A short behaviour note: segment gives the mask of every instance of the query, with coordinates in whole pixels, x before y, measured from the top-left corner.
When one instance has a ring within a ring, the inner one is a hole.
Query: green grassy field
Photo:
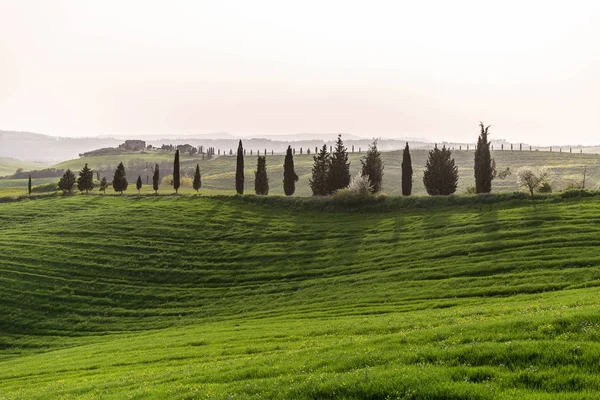
[[[505,180],[496,180],[493,184],[493,191],[517,191],[516,172],[520,166],[547,166],[551,171],[554,190],[562,190],[572,183],[582,184],[584,168],[587,168],[586,188],[594,188],[600,181],[600,154],[575,154],[553,152],[505,151],[493,151],[492,155],[496,160],[498,170],[510,167],[514,174]],[[204,160],[193,158],[182,158],[182,168],[193,168],[196,163],[200,164],[205,190],[234,190],[235,157],[222,156],[211,160]],[[121,161],[139,159],[149,162],[171,160],[173,155],[162,153],[154,154],[130,154],[118,156],[89,157],[65,162],[54,166],[58,168],[69,168],[78,172],[87,161],[92,169],[108,165],[115,166]],[[400,151],[382,153],[385,167],[383,187],[384,192],[390,195],[401,195],[401,168],[402,156]],[[457,194],[465,193],[467,188],[474,185],[473,167],[474,151],[455,151],[454,155],[459,171],[459,183]],[[313,160],[312,155],[301,155],[294,156],[296,171],[300,178],[297,187],[296,196],[311,196],[309,184]],[[267,156],[267,169],[270,177],[270,194],[283,194],[283,155]],[[427,150],[412,150],[412,156],[414,175],[414,194],[419,195],[427,194],[422,182],[422,175],[427,155]],[[245,162],[246,192],[254,193],[254,172],[256,168],[256,157],[246,156]],[[363,155],[356,153],[350,155],[352,175],[357,174],[361,168],[360,159]],[[134,182],[137,177],[129,176],[130,182]],[[108,176],[109,182],[113,176]]]
[[[299,210],[294,199],[271,200],[229,197],[76,196],[17,201],[0,205],[0,399],[47,398],[153,398],[402,399],[593,398],[599,392],[598,361],[600,354],[600,252],[600,207],[597,198],[499,202],[495,204],[368,212],[361,208],[336,212]]]
[[[45,168],[46,164],[23,161],[11,158],[0,158],[0,177],[7,176],[11,175],[15,173],[17,169],[22,168],[25,170],[30,170],[41,169]]]

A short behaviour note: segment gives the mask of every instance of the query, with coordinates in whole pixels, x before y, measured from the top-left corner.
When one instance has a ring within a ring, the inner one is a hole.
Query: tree
[[[173,186],[176,192],[176,194],[178,194],[178,190],[180,187],[180,160],[179,149],[178,149],[175,154],[174,164],[173,175]]]
[[[141,176],[138,176],[138,178],[136,184],[136,189],[138,190],[138,194],[142,193],[141,192],[141,189],[143,185],[142,182]]]
[[[350,163],[348,160],[348,153],[339,134],[337,139],[335,149],[331,155],[331,160],[327,178],[327,183],[328,193],[331,194],[340,189],[348,187],[350,183]]]
[[[158,191],[160,182],[160,175],[159,168],[159,164],[155,164],[153,176],[153,190],[155,191],[155,195],[158,195]]]
[[[93,180],[93,171],[89,168],[87,162],[79,173],[79,177],[77,180],[77,186],[79,191],[85,191],[87,195],[90,189],[91,190],[95,187]]]
[[[244,150],[242,145],[242,141],[240,139],[237,152],[236,173],[235,179],[236,187],[236,191],[239,195],[243,195],[244,189]]]
[[[75,185],[76,181],[76,180],[75,176],[70,169],[67,169],[60,180],[58,184],[59,189],[63,191],[63,194],[71,193],[74,185]]]
[[[123,192],[127,190],[128,182],[126,176],[125,168],[122,162],[121,162],[115,171],[113,181],[112,183],[114,191],[123,194]]]
[[[28,180],[28,195],[31,195],[32,191],[32,180],[31,175],[30,173]]]
[[[195,190],[198,192],[201,187],[201,176],[200,171],[199,164],[197,164],[196,169],[194,176],[193,185],[194,190]]]
[[[402,172],[402,179],[401,183],[403,196],[410,196],[412,192],[413,174],[412,164],[408,141],[406,145],[403,152],[403,158],[401,166]]]
[[[549,171],[545,168],[541,168],[529,167],[525,166],[520,168],[517,172],[517,183],[519,187],[524,187],[528,189],[532,198],[533,198],[535,190],[540,188],[542,185],[550,183],[548,181],[550,175]]]
[[[330,156],[327,150],[327,146],[325,143],[320,151],[313,157],[314,163],[312,169],[312,177],[309,181],[309,184],[312,190],[314,196],[321,195],[328,195],[328,189],[327,180],[330,164]]]
[[[291,146],[288,146],[284,162],[284,181],[283,179],[284,192],[286,196],[290,196],[294,194],[295,190],[295,185],[299,178],[295,172],[294,167],[293,153],[292,152]]]
[[[99,190],[100,191],[104,193],[105,193],[106,189],[108,186],[108,185],[106,177],[103,177],[100,183]]]
[[[362,165],[361,177],[368,177],[370,183],[371,193],[379,193],[382,189],[382,183],[384,166],[381,158],[381,154],[378,150],[377,145],[377,140],[374,140],[369,147],[369,149],[363,159],[360,160]]]
[[[258,156],[257,163],[257,169],[255,173],[255,193],[258,195],[268,195],[269,189],[268,178],[266,168],[266,156]]]
[[[436,147],[429,152],[423,179],[424,184],[429,195],[448,195],[453,194],[456,190],[458,179],[458,169],[455,165],[455,161],[452,157],[452,152],[444,146],[441,150]]]
[[[488,140],[488,130],[490,126],[484,127],[484,123],[480,122],[480,127],[481,131],[478,140],[474,156],[475,156],[474,166],[475,182],[475,191],[477,194],[490,192],[492,187],[492,181],[495,176],[495,163],[490,154],[490,143]]]

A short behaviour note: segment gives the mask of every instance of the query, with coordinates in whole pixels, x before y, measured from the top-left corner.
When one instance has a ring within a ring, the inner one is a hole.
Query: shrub
[[[552,193],[552,187],[550,183],[548,182],[543,182],[539,187],[537,190],[540,193]]]

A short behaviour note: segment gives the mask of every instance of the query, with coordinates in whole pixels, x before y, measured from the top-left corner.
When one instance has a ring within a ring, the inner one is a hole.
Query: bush
[[[333,198],[335,201],[350,202],[360,202],[371,201],[377,198],[375,195],[371,193],[371,185],[368,176],[362,176],[359,174],[352,179],[348,188],[340,189],[334,193]]]
[[[47,184],[39,185],[32,188],[32,193],[43,193],[56,192],[58,189],[58,184],[56,183],[49,183]]]
[[[537,191],[540,193],[552,193],[552,187],[550,183],[548,182],[544,182],[538,187]]]

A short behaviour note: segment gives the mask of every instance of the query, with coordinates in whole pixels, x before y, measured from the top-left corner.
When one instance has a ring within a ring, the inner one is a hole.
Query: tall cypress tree
[[[403,158],[401,167],[402,171],[402,180],[401,184],[402,188],[402,196],[410,196],[412,192],[413,174],[412,164],[408,141],[406,145],[403,152]]]
[[[269,189],[268,178],[266,168],[266,156],[258,156],[257,163],[257,169],[255,173],[255,193],[258,195],[268,195]]]
[[[194,176],[193,184],[193,188],[198,192],[201,187],[201,177],[199,165],[198,163],[196,169]]]
[[[127,190],[128,185],[128,181],[127,181],[125,169],[123,163],[121,162],[115,171],[113,180],[112,184],[115,191],[123,194],[123,192]]]
[[[63,191],[63,194],[70,193],[71,193],[74,185],[75,185],[76,181],[75,175],[74,175],[70,169],[67,169],[60,180],[58,184],[59,189]]]
[[[336,143],[335,149],[331,155],[331,161],[327,179],[328,193],[331,194],[340,189],[348,187],[350,183],[350,163],[348,160],[348,153],[339,134]]]
[[[160,182],[160,174],[159,170],[159,166],[158,162],[155,166],[153,176],[153,190],[155,191],[155,195],[158,195],[158,191]]]
[[[494,178],[495,173],[494,168],[494,162],[491,157],[490,150],[490,143],[488,140],[488,130],[490,126],[484,127],[484,123],[480,122],[480,127],[481,131],[478,138],[477,147],[475,151],[474,169],[475,179],[475,188],[477,194],[490,192],[492,187],[492,181]]]
[[[94,189],[93,175],[93,171],[89,168],[87,162],[79,173],[79,177],[77,181],[77,186],[79,191],[85,191],[88,195],[88,191]]]
[[[29,174],[28,183],[28,195],[31,195],[32,191],[32,181],[31,174]]]
[[[371,144],[364,158],[360,160],[362,165],[361,176],[369,178],[371,193],[379,193],[382,189],[382,183],[384,166],[381,158],[381,154],[378,150],[377,145],[377,140],[374,140]]]
[[[448,195],[453,194],[456,190],[458,179],[458,169],[455,165],[455,161],[452,157],[452,152],[444,146],[441,150],[436,147],[428,153],[429,154],[424,173],[423,180],[424,184],[429,195]]]
[[[177,150],[175,154],[174,164],[173,177],[173,186],[176,191],[176,194],[178,194],[178,190],[180,187],[180,159],[179,150]]]
[[[136,189],[138,190],[138,194],[142,193],[141,192],[141,189],[143,185],[142,182],[141,176],[138,176],[138,178],[136,184]]]
[[[312,169],[312,177],[309,181],[309,184],[312,190],[314,196],[321,195],[325,195],[329,194],[327,181],[330,165],[330,156],[327,150],[327,146],[325,143],[320,151],[313,157],[314,163]]]
[[[236,187],[236,191],[239,195],[243,195],[244,189],[244,150],[242,145],[242,141],[240,139],[237,151],[236,173],[235,180]]]
[[[288,147],[285,158],[284,165],[284,181],[283,179],[284,192],[286,196],[290,196],[294,194],[295,190],[295,184],[299,179],[294,169],[294,163],[292,150],[290,145]]]

